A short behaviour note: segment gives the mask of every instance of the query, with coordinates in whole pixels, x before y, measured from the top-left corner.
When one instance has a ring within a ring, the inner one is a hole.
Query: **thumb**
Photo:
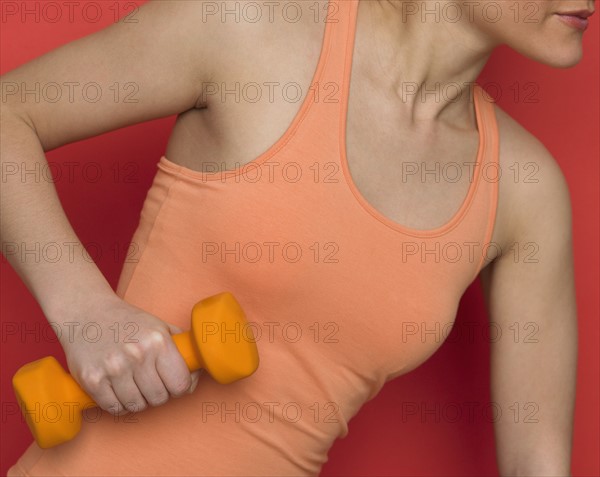
[[[176,334],[178,334],[183,332],[183,330],[177,326],[169,323],[166,323],[169,329],[169,331],[171,335]]]
[[[201,369],[193,372],[192,371],[191,376],[192,383],[188,391],[189,394],[193,393],[197,386],[201,375],[202,375],[204,371],[205,370]]]

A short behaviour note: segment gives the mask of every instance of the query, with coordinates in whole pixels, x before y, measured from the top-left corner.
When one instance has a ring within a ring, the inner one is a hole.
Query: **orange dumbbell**
[[[191,372],[203,368],[219,383],[227,384],[252,375],[258,367],[259,360],[256,344],[250,327],[244,328],[247,323],[242,309],[231,293],[223,292],[200,301],[192,308],[191,331],[173,335],[172,338]],[[13,377],[12,383],[20,407],[27,423],[38,445],[43,449],[58,445],[74,438],[80,430],[82,419],[81,411],[98,405],[92,399],[62,367],[55,358],[49,356],[22,366]]]

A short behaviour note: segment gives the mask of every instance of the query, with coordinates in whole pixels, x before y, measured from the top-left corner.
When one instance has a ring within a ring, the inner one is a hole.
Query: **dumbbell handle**
[[[178,350],[182,356],[190,372],[202,369],[204,365],[195,350],[192,334],[189,331],[176,334],[171,336]],[[65,384],[65,402],[77,402],[84,408],[96,407],[97,403],[85,392],[73,377],[69,375],[70,379]]]
[[[190,372],[196,371],[205,367],[205,365],[202,361],[200,356],[196,351],[193,336],[191,331],[179,333],[171,336],[178,350],[182,356]]]

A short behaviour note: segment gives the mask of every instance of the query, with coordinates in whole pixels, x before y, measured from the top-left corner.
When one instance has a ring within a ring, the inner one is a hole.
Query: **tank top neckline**
[[[478,133],[478,144],[473,175],[470,179],[468,190],[459,207],[453,215],[441,225],[434,228],[418,229],[403,225],[384,215],[368,202],[358,189],[350,173],[347,157],[346,144],[346,130],[352,62],[354,51],[357,13],[359,0],[327,0],[327,13],[333,3],[349,6],[348,16],[344,18],[345,28],[340,28],[341,23],[337,20],[328,21],[326,16],[321,48],[318,61],[306,95],[301,103],[300,107],[289,126],[277,140],[262,153],[250,161],[231,169],[214,172],[202,172],[173,162],[164,154],[160,157],[159,168],[163,168],[192,180],[201,182],[222,181],[249,173],[275,155],[291,140],[314,103],[311,92],[315,91],[322,79],[331,50],[333,35],[345,41],[346,48],[339,78],[341,89],[338,138],[339,142],[339,164],[342,170],[343,180],[358,204],[376,220],[391,229],[409,236],[426,238],[443,235],[459,225],[469,209],[480,181],[480,173],[487,147],[486,134],[488,128],[484,108],[483,90],[475,81],[470,89],[471,101],[474,105],[476,122]]]
[[[475,158],[474,171],[466,194],[454,214],[441,225],[433,228],[423,229],[417,229],[403,225],[383,214],[370,204],[357,187],[350,173],[346,145],[346,134],[351,75],[353,59],[355,50],[356,24],[359,0],[350,0],[350,15],[348,22],[342,84],[342,95],[340,119],[339,139],[340,161],[345,181],[357,201],[369,214],[389,228],[409,236],[420,237],[434,237],[444,234],[458,225],[466,214],[474,196],[479,182],[481,168],[486,147],[486,139],[485,116],[482,112],[480,103],[482,90],[478,84],[474,82],[470,90],[470,104],[474,104],[476,123],[478,134],[478,144]]]

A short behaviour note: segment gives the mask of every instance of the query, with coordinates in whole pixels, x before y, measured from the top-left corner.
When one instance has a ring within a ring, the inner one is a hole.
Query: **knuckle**
[[[162,353],[167,349],[168,341],[166,336],[159,330],[153,329],[155,330],[150,330],[136,343],[128,343],[125,349],[135,358],[142,360],[150,354],[155,355]]]
[[[154,407],[159,406],[164,404],[168,401],[169,397],[168,393],[164,391],[162,391],[154,394],[149,400],[149,404]]]
[[[187,392],[191,384],[191,379],[185,379],[187,380],[183,380],[179,381],[173,385],[170,389],[171,393],[176,396],[182,395]]]
[[[110,414],[115,416],[119,416],[123,413],[123,409],[121,404],[117,402],[105,401],[106,402],[98,403],[100,408],[104,411],[108,412]]]
[[[101,390],[106,381],[106,375],[100,368],[96,367],[86,367],[80,371],[79,376],[79,380],[87,390],[95,393]]]
[[[108,354],[104,360],[104,364],[106,371],[109,376],[118,376],[124,373],[127,368],[127,364],[126,360],[124,356],[119,354]]]
[[[136,401],[130,401],[126,403],[125,407],[127,411],[133,413],[140,412],[146,409],[148,405],[144,402],[138,400]]]
[[[159,330],[152,330],[148,335],[148,342],[151,347],[161,350],[167,346],[167,336]]]
[[[141,364],[144,360],[145,354],[143,346],[138,343],[126,343],[124,346],[124,350],[126,354],[130,360],[137,364]]]

